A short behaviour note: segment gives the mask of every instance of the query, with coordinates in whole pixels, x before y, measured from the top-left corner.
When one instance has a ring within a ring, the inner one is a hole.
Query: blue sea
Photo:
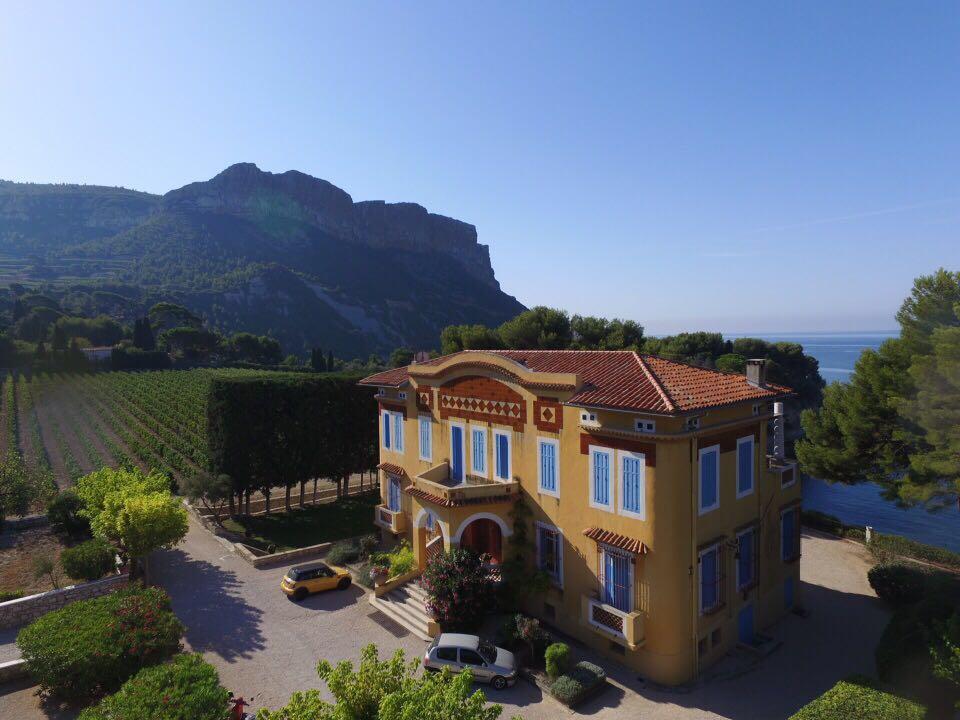
[[[847,524],[872,526],[879,532],[900,535],[960,552],[960,512],[956,505],[932,513],[920,507],[904,509],[882,498],[878,486],[868,483],[852,486],[834,485],[815,478],[805,478],[803,488],[804,507],[834,515]],[[769,334],[751,335],[770,341],[786,341],[802,344],[805,352],[817,358],[823,378],[828,382],[849,380],[857,359],[864,350],[878,348],[883,341],[897,335],[888,333],[825,333],[821,334]]]

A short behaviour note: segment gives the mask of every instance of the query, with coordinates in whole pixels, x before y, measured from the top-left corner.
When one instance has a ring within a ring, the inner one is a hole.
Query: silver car
[[[424,655],[423,666],[429,670],[439,671],[448,666],[454,674],[466,669],[470,670],[476,681],[489,683],[495,690],[502,690],[516,683],[517,672],[515,659],[513,653],[498,647],[474,635],[450,633],[443,633],[433,640]]]

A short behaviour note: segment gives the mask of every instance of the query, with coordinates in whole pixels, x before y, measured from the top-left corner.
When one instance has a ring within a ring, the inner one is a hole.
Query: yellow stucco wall
[[[686,430],[685,418],[593,410],[601,427],[591,433],[655,443],[656,466],[645,468],[645,519],[641,520],[611,512],[589,506],[589,456],[581,452],[581,408],[563,406],[563,428],[558,434],[539,431],[533,423],[533,393],[488,371],[453,367],[441,377],[420,383],[438,386],[454,377],[488,375],[520,394],[527,404],[527,422],[522,432],[477,420],[441,419],[435,407],[432,412],[416,409],[416,381],[405,389],[404,452],[384,449],[381,436],[381,461],[402,466],[411,478],[450,458],[450,422],[463,422],[466,430],[466,463],[470,456],[470,426],[487,427],[487,468],[493,468],[493,428],[509,430],[512,439],[512,475],[520,482],[523,498],[532,511],[532,520],[557,527],[563,534],[563,584],[530,601],[528,611],[543,618],[546,604],[554,609],[547,621],[657,682],[674,685],[689,680],[736,644],[738,612],[745,603],[754,603],[756,630],[762,630],[784,614],[784,579],[793,576],[795,604],[800,602],[799,562],[785,563],[780,560],[780,507],[800,497],[800,481],[782,490],[778,475],[766,471],[768,406],[755,409],[751,403],[703,412],[698,430]],[[649,552],[634,559],[635,610],[643,616],[643,642],[633,649],[593,628],[582,619],[582,599],[598,590],[598,545],[582,533],[587,527],[600,527],[644,542]],[[759,521],[759,584],[745,593],[736,592],[733,549],[726,554],[725,605],[715,613],[701,617],[698,605],[698,547],[720,536],[733,540],[737,528]],[[698,453],[706,438],[721,432],[748,435],[756,430],[759,437],[755,453],[754,493],[736,498],[736,452],[720,453],[720,506],[702,516],[697,509]],[[512,525],[507,504],[441,508],[402,494],[402,510],[409,515],[407,535],[420,557],[423,547],[414,524],[422,509],[430,509],[440,521],[446,546],[468,518],[480,513],[500,517],[508,531]],[[538,436],[559,440],[559,498],[538,492]],[[432,460],[419,459],[418,416],[428,414],[432,417]],[[649,435],[633,432],[635,418],[654,419],[657,433]],[[386,389],[385,403],[399,402],[397,390]],[[544,392],[542,396],[565,400],[564,393]],[[383,498],[386,503],[386,473],[381,473]]]

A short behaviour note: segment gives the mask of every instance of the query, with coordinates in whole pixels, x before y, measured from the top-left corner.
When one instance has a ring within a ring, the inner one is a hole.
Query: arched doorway
[[[502,533],[500,525],[496,522],[487,518],[478,518],[469,523],[462,531],[460,539],[460,546],[471,549],[481,555],[489,555],[493,564],[498,564],[502,562]]]
[[[443,552],[445,548],[443,529],[443,525],[435,513],[427,509],[423,509],[416,518],[415,529],[415,534],[418,565],[422,571],[430,560]]]

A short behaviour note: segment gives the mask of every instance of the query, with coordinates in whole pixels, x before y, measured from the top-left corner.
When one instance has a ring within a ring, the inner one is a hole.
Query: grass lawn
[[[344,498],[338,501],[304,508],[297,508],[288,513],[281,511],[263,515],[225,520],[224,525],[227,529],[240,534],[250,533],[245,542],[264,550],[271,544],[276,544],[278,552],[346,538],[373,532],[374,507],[380,502],[379,493],[366,493],[362,495]]]

